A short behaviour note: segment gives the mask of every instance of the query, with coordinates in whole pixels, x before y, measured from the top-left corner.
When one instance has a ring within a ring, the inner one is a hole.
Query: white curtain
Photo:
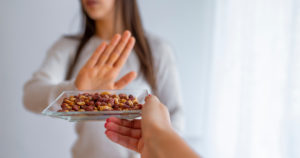
[[[210,79],[209,102],[207,111],[206,138],[207,153],[203,157],[216,158],[300,158],[300,106],[300,0],[216,0],[213,49]]]

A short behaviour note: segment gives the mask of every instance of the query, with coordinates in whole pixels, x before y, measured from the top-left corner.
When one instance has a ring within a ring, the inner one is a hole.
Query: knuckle
[[[118,52],[115,52],[111,55],[112,59],[116,59],[118,56]]]
[[[123,49],[120,47],[118,47],[115,52],[119,54]]]

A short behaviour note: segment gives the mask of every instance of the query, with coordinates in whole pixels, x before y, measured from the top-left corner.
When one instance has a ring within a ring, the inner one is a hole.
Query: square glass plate
[[[49,106],[42,111],[43,116],[44,115],[53,117],[67,120],[73,122],[81,121],[96,120],[104,120],[112,116],[117,117],[123,119],[133,119],[141,116],[141,110],[116,111],[101,111],[93,112],[95,111],[75,112],[56,112],[61,109],[61,106],[60,106],[63,101],[63,99],[68,97],[73,96],[84,93],[97,93],[108,92],[112,94],[119,94],[123,93],[128,95],[131,94],[136,97],[138,101],[140,104],[144,104],[144,100],[147,95],[149,94],[148,91],[144,89],[145,90],[99,90],[77,91],[65,91],[60,94]]]

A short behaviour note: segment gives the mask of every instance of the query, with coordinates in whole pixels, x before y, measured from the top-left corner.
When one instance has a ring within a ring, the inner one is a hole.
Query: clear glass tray
[[[147,95],[149,94],[147,90],[90,90],[88,91],[65,91],[60,94],[49,106],[42,111],[42,114],[45,115],[53,117],[67,120],[73,122],[81,121],[96,120],[104,120],[112,116],[117,117],[123,119],[133,119],[141,116],[141,110],[119,111],[101,111],[93,112],[95,111],[75,112],[56,112],[61,109],[61,102],[62,104],[64,98],[84,93],[97,93],[108,92],[112,94],[118,94],[122,93],[127,95],[131,94],[136,97],[138,101],[140,104],[144,104],[144,100]]]

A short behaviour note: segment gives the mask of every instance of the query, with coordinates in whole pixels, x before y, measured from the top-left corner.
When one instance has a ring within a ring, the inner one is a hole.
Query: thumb
[[[155,96],[150,94],[151,95],[149,95],[145,98],[145,102],[148,103],[152,104],[153,102],[153,104],[160,103],[159,99]]]
[[[145,99],[145,104],[143,106],[143,111],[146,111],[152,109],[152,110],[155,109],[160,108],[162,105],[159,99],[155,96],[150,94],[151,95],[148,95]]]

